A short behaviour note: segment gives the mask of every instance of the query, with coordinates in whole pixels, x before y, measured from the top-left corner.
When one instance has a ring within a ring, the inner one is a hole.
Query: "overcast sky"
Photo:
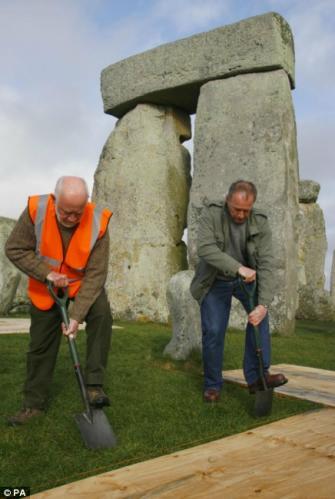
[[[300,178],[317,180],[321,185],[319,203],[325,214],[329,249],[325,272],[329,274],[332,253],[335,248],[335,183],[334,172],[335,106],[335,0],[75,0],[0,0],[0,174],[0,215],[16,219],[25,206],[29,194],[50,192],[59,175],[70,174],[85,176],[91,186],[102,147],[115,123],[115,119],[104,114],[100,92],[100,72],[107,65],[158,45],[271,11],[279,12],[289,22],[295,38],[296,58],[296,89],[293,94],[297,122]]]

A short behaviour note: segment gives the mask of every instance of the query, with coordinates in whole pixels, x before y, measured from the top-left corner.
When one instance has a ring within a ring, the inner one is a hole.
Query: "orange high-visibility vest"
[[[28,202],[28,210],[35,229],[36,243],[35,253],[49,266],[50,270],[66,274],[69,279],[75,279],[69,283],[69,298],[74,297],[79,291],[89,257],[95,244],[106,232],[112,212],[107,209],[98,208],[94,203],[87,203],[79,223],[72,236],[65,255],[63,253],[62,238],[57,223],[55,207],[55,199],[52,194],[36,196],[30,196]],[[45,283],[29,277],[28,294],[33,304],[41,310],[48,310],[53,306],[54,302],[48,291]]]

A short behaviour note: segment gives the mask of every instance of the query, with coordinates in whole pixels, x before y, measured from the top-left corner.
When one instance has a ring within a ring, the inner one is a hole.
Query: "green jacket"
[[[211,201],[202,210],[199,224],[197,250],[199,261],[190,288],[192,296],[200,303],[211,287],[216,278],[218,271],[228,277],[235,278],[241,264],[225,252],[225,241],[229,235],[228,224],[228,214],[226,210],[224,201]],[[272,301],[274,293],[272,240],[270,227],[266,215],[260,210],[253,208],[247,222],[247,249],[248,267],[255,269],[257,273],[258,293],[258,303],[268,306]]]

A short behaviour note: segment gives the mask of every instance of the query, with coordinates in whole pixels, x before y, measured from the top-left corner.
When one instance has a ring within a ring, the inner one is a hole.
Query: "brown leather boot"
[[[87,391],[89,402],[91,406],[97,408],[101,408],[105,406],[110,406],[110,401],[108,397],[105,393],[101,385],[87,385]]]
[[[275,388],[283,385],[287,383],[288,379],[281,373],[276,374],[272,375],[268,372],[265,376],[266,383],[268,388]],[[260,391],[264,389],[263,384],[261,378],[258,379],[258,380],[250,385],[248,385],[249,393],[255,395],[256,391]]]
[[[204,391],[203,397],[205,402],[214,403],[218,402],[220,399],[220,391],[218,390],[209,388]]]
[[[7,421],[9,425],[14,426],[23,425],[29,422],[32,418],[43,415],[44,411],[39,409],[33,408],[23,408],[17,413],[15,415],[8,418]]]

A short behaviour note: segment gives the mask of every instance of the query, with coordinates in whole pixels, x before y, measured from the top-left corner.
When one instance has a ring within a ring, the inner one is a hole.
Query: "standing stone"
[[[320,189],[320,185],[318,182],[311,180],[301,180],[299,183],[299,203],[316,203],[319,193]]]
[[[320,187],[317,182],[307,180],[299,182],[299,226],[298,271],[298,286],[299,305],[296,316],[301,319],[309,319],[313,320],[323,318],[332,318],[324,316],[331,314],[330,310],[329,297],[324,288],[325,284],[325,279],[324,270],[327,247],[325,224],[323,213],[320,207],[316,202]],[[326,315],[327,308],[329,309]]]
[[[187,268],[186,247],[182,240],[183,233],[186,223],[190,181],[190,157],[188,151],[180,143],[191,137],[190,120],[188,115],[173,108],[143,104],[139,104],[119,121],[105,144],[95,176],[93,197],[96,202],[111,209],[113,213],[110,225],[110,270],[107,282],[108,293],[115,316],[128,319],[147,320],[166,322],[169,316],[166,299],[166,289],[171,276],[181,270]]]
[[[190,292],[190,285],[194,275],[194,270],[180,271],[172,277],[169,283],[167,291],[167,298],[172,326],[172,338],[164,350],[164,354],[169,356],[176,360],[186,360],[192,351],[202,351],[202,339],[200,309],[199,304],[195,301]],[[238,329],[244,330],[247,323],[246,315],[240,303],[237,300],[231,311],[229,325]]]
[[[270,315],[273,329],[283,334],[293,333],[297,303],[297,265],[298,170],[295,120],[291,96],[289,79],[283,70],[241,75],[219,81],[210,82],[202,86],[197,110],[194,147],[194,173],[191,192],[188,219],[188,241],[189,259],[193,267],[196,263],[196,234],[200,212],[206,199],[214,199],[223,198],[232,182],[241,178],[255,182],[259,192],[256,207],[261,207],[267,212],[273,232],[274,262],[273,277],[275,284],[276,294],[270,311]]]
[[[327,248],[327,243],[325,235],[325,227],[323,214],[321,209],[317,203],[307,204],[300,203],[299,233],[298,272],[298,286],[299,305],[297,311],[297,318],[304,319],[318,319],[318,314],[319,300],[324,291],[325,280],[324,271],[325,256]]]
[[[331,270],[330,285],[330,294],[332,303],[335,308],[335,251],[333,251],[332,266]]]
[[[21,275],[20,271],[9,261],[5,254],[5,244],[16,222],[17,221],[4,217],[0,217],[0,314],[3,315],[8,313],[12,306],[13,300],[20,281]]]

